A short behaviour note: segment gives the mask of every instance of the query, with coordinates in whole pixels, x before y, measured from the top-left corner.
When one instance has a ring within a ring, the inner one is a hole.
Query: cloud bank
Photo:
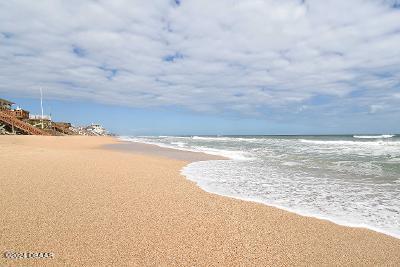
[[[64,1],[14,1],[0,2],[0,92],[21,96],[36,96],[41,85],[49,98],[80,100],[136,107],[181,107],[200,112],[230,112],[253,115],[276,112],[302,113],[316,111],[330,113],[363,112],[371,114],[387,111],[398,111],[400,88],[400,1],[370,0],[280,0],[217,0],[180,0],[126,1],[122,0]]]

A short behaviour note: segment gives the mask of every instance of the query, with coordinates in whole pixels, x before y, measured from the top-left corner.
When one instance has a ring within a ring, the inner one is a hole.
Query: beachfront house
[[[18,107],[19,108],[17,108],[13,110],[7,111],[7,113],[21,120],[25,120],[29,119],[29,111],[25,110],[22,109]]]
[[[87,126],[85,130],[95,135],[106,135],[107,133],[106,129],[102,126],[99,124],[93,123],[89,126]]]
[[[17,118],[21,120],[28,119],[29,117],[29,112],[18,107],[16,109],[12,109],[12,105],[16,103],[3,99],[0,98],[0,110],[7,114]]]

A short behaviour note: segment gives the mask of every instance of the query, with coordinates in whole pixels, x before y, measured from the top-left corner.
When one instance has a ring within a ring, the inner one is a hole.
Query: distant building
[[[92,123],[91,125],[86,127],[85,130],[95,135],[100,135],[98,136],[102,135],[100,136],[104,135],[107,135],[107,132],[105,128],[99,124],[94,124]]]
[[[16,103],[3,99],[0,98],[0,110],[11,110],[12,105]]]
[[[51,116],[47,115],[36,115],[30,114],[29,117],[30,120],[38,120],[51,121]]]

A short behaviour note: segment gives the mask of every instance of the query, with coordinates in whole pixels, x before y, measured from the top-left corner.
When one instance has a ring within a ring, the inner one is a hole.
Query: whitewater
[[[170,148],[225,156],[228,160],[199,161],[189,164],[181,171],[187,178],[195,182],[206,191],[218,194],[261,203],[277,207],[303,215],[325,219],[343,225],[367,228],[400,238],[400,137],[392,134],[378,135],[306,136],[160,136],[120,137],[122,140],[152,144]]]

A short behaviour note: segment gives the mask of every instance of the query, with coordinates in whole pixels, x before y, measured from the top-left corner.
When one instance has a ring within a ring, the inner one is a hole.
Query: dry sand
[[[64,266],[144,266],[155,265],[168,266],[175,265],[218,266],[237,265],[245,266],[288,265],[387,265],[400,266],[400,240],[368,230],[341,226],[322,220],[305,217],[267,206],[206,193],[178,173],[187,161],[167,158],[162,154],[136,153],[125,153],[102,148],[106,144],[118,143],[113,138],[72,137],[0,136],[0,252],[12,251],[21,252],[54,252],[54,259],[6,259],[0,256],[0,266],[30,266],[35,265]]]

